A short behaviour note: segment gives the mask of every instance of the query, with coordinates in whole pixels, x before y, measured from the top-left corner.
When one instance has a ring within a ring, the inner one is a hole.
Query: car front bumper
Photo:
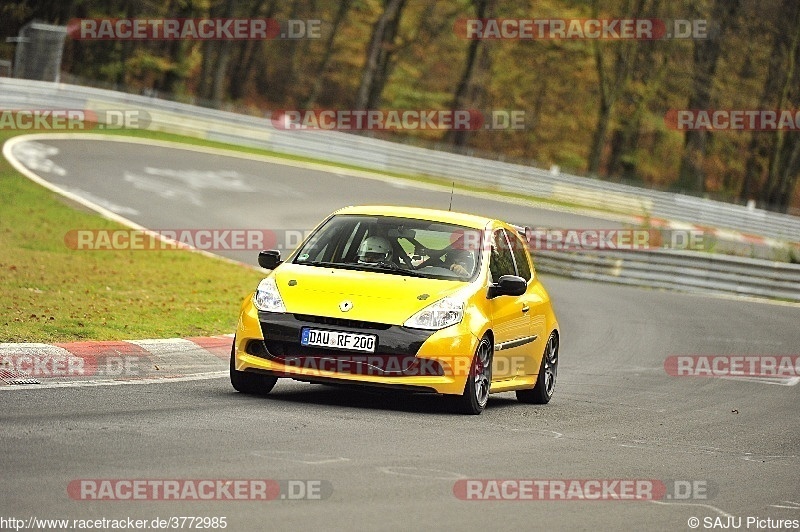
[[[436,331],[419,330],[400,326],[285,313],[281,314],[257,311],[249,298],[243,304],[236,333],[235,350],[235,368],[240,371],[254,371],[306,381],[381,386],[445,394],[459,394],[463,392],[478,338],[461,323]],[[378,340],[374,353],[300,346],[300,335],[303,327],[377,335]]]

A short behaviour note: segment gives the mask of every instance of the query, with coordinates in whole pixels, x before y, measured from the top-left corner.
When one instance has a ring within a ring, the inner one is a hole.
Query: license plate
[[[368,352],[374,352],[377,342],[377,335],[353,333],[349,332],[303,328],[301,332],[301,345],[305,346],[330,348]]]

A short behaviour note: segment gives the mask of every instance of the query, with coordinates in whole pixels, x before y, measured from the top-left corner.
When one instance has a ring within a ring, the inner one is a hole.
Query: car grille
[[[299,314],[294,314],[295,320],[326,325],[362,329],[383,330],[387,330],[391,328],[391,324],[386,324],[356,320],[352,320],[339,318],[319,316]]]

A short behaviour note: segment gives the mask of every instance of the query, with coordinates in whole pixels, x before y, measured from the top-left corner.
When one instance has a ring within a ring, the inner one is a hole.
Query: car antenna
[[[452,183],[450,201],[448,211],[451,211],[452,207],[452,203],[454,190],[454,180]]]

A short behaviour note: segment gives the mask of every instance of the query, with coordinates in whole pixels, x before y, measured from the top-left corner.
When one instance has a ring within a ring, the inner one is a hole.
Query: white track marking
[[[0,343],[0,356],[7,355],[36,355],[60,357],[65,356],[74,356],[71,352],[61,347],[45,343]]]
[[[511,432],[522,432],[530,434],[538,434],[548,438],[558,439],[563,437],[564,435],[556,431],[549,430],[545,429],[532,429],[523,427],[519,427],[505,426],[500,425],[492,428],[492,430],[500,429],[503,430],[507,430]]]
[[[759,462],[767,462],[775,460],[779,460],[788,458],[790,459],[797,458],[797,456],[791,455],[762,455],[751,453],[746,453],[741,458],[746,461]]]
[[[200,372],[207,372],[228,366],[225,362],[194,342],[180,338],[170,339],[138,340],[130,340],[126,342],[139,346],[147,352],[147,358],[150,364],[159,367],[158,371],[168,372],[173,374],[188,375]]]
[[[135,188],[159,196],[164,199],[172,201],[185,201],[196,207],[203,207],[204,204],[199,193],[188,189],[184,186],[177,184],[170,183],[131,172],[124,171],[124,181],[131,184]]]
[[[377,468],[380,472],[391,475],[440,480],[455,480],[468,478],[467,476],[454,472],[442,470],[413,467],[385,466]]]
[[[781,501],[782,504],[776,504],[770,505],[770,507],[779,508],[785,509],[800,510],[800,503],[791,501]]]
[[[15,154],[22,162],[25,166],[33,170],[39,171],[59,176],[63,176],[67,173],[65,169],[55,164],[50,158],[51,157],[59,154],[58,148],[35,142],[31,142],[18,147]]]
[[[245,176],[235,171],[223,170],[219,171],[190,169],[180,170],[150,167],[145,167],[144,174],[128,171],[124,171],[124,180],[129,183],[135,188],[153,193],[165,199],[172,200],[182,200],[199,207],[205,206],[201,192],[205,190],[248,193],[256,190],[244,180],[244,176],[255,180],[256,176]],[[302,197],[302,194],[292,192],[288,187],[282,186],[270,194],[279,197],[289,196]]]
[[[665,449],[684,454],[717,455],[738,455],[738,458],[747,461],[759,462],[786,459],[797,459],[798,455],[768,455],[758,454],[746,451],[710,447],[654,442],[636,441],[632,441],[628,443],[617,443],[618,446],[626,448],[644,450]]]
[[[73,381],[42,384],[0,386],[0,392],[5,391],[15,391],[24,390],[31,391],[44,389],[94,387],[106,386],[129,385],[161,384],[175,382],[184,382],[217,379],[230,376],[227,371],[220,371],[181,376],[169,376],[131,380],[88,381]]]
[[[100,206],[113,212],[120,215],[133,216],[139,216],[141,212],[136,209],[119,205],[108,200],[97,196],[89,192],[82,189],[61,184],[55,184],[64,190],[77,195],[95,203]]]
[[[9,381],[8,385],[16,385],[15,381],[30,381],[30,385],[53,378],[64,378],[70,376],[83,376],[85,371],[84,366],[84,360],[65,349],[54,345],[42,343],[0,343],[0,380]]]
[[[794,386],[800,383],[800,377],[748,377],[744,376],[740,377],[721,377],[721,379],[735,381],[742,381],[765,384],[784,386]]]
[[[309,465],[320,465],[334,463],[349,462],[351,459],[344,457],[339,457],[310,453],[306,453],[291,451],[282,451],[278,450],[272,451],[252,451],[253,456],[273,459]]]
[[[714,506],[707,504],[700,503],[668,502],[652,500],[649,502],[666,506],[680,505],[681,506],[696,506],[710,509],[717,512],[724,517],[734,518],[734,516]]]
[[[136,345],[154,355],[163,354],[169,354],[177,352],[184,352],[202,349],[195,343],[182,338],[169,338],[165,339],[126,340],[126,342]]]
[[[83,362],[83,355],[71,352],[65,348],[43,343],[0,343],[0,378],[10,382],[6,385],[0,385],[0,389],[45,388],[72,386],[92,386],[120,384],[142,384],[211,375],[213,379],[226,374],[222,369],[226,367],[226,363],[207,349],[186,339],[174,338],[175,339],[125,341],[143,349],[147,354],[136,354],[151,369],[144,369],[143,374],[138,368],[135,377],[120,377],[114,374],[108,379],[98,378],[93,373],[85,374],[82,364],[70,365],[70,360],[76,359]],[[43,359],[40,370],[29,375],[27,370],[38,361]],[[51,374],[53,361],[62,361],[58,374]],[[75,373],[69,373],[70,368],[77,368]],[[34,381],[28,383],[18,382],[24,380]]]
[[[162,182],[167,178],[182,184],[184,188],[199,190],[207,189],[212,190],[222,190],[230,192],[255,192],[254,188],[247,184],[239,172],[227,170],[214,171],[210,170],[179,170],[149,167],[145,167],[144,172],[150,176],[154,176]]]

